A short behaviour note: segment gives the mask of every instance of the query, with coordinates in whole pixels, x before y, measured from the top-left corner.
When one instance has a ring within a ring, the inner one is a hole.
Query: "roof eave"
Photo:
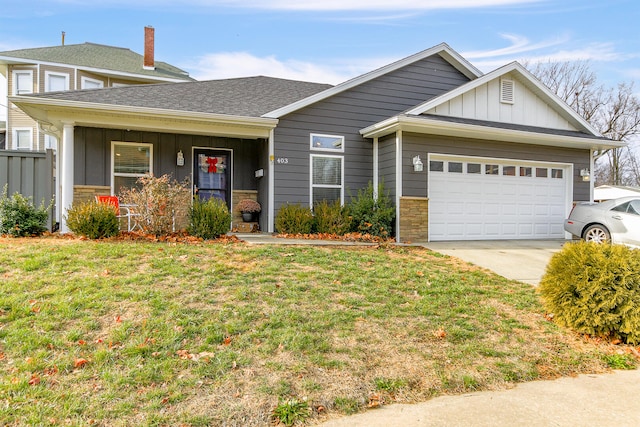
[[[10,102],[16,105],[35,120],[50,127],[52,126],[60,130],[64,123],[72,123],[77,126],[98,127],[178,133],[212,135],[245,138],[268,138],[271,130],[277,126],[278,119],[174,110],[81,102],[46,98],[39,98],[20,96],[9,97]]]
[[[396,116],[360,130],[361,135],[366,138],[382,137],[398,131],[474,139],[490,140],[537,145],[542,145],[581,149],[603,150],[624,147],[627,143],[598,138],[580,137],[542,133],[529,131],[498,128],[465,123],[455,123],[409,116]]]
[[[48,61],[34,60],[23,58],[0,56],[0,63],[18,65],[16,64],[33,65],[62,66],[68,67],[87,72],[126,79],[142,81],[151,81],[176,83],[195,80],[187,74],[185,74],[184,78],[176,77],[164,77],[159,75],[155,75],[121,71],[80,65],[52,62]]]

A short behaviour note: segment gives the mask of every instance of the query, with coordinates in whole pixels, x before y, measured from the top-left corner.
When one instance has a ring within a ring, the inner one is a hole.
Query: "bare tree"
[[[586,60],[572,62],[541,62],[528,66],[529,70],[604,136],[615,141],[632,142],[634,137],[640,134],[640,101],[634,91],[634,83],[621,83],[614,87],[606,87],[598,82],[597,77]],[[631,185],[640,185],[639,176],[633,170],[639,163],[627,146],[595,153],[596,158],[600,159],[597,164],[596,177],[596,184]]]

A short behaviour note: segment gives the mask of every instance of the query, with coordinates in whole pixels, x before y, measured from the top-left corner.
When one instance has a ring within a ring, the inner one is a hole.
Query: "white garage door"
[[[526,162],[514,160],[442,156],[431,154],[429,161],[429,237],[431,241],[454,240],[482,240],[564,238],[563,224],[569,204],[571,167],[565,164]]]

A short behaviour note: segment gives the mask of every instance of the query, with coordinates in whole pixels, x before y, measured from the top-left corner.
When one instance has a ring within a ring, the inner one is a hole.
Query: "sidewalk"
[[[619,427],[640,425],[640,400],[637,395],[640,388],[640,370],[627,371],[616,371],[610,374],[582,375],[575,378],[562,378],[552,381],[538,381],[520,384],[510,390],[438,397],[423,403],[408,405],[393,404],[362,413],[325,422],[321,427],[396,427],[475,426],[479,427],[544,426],[614,426]]]

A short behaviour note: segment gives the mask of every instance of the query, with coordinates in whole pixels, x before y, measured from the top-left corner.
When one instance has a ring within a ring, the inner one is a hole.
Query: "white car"
[[[619,243],[634,247],[640,247],[640,196],[630,196],[607,201],[600,203],[580,203],[575,205],[564,225],[564,229],[568,232],[587,241]]]

